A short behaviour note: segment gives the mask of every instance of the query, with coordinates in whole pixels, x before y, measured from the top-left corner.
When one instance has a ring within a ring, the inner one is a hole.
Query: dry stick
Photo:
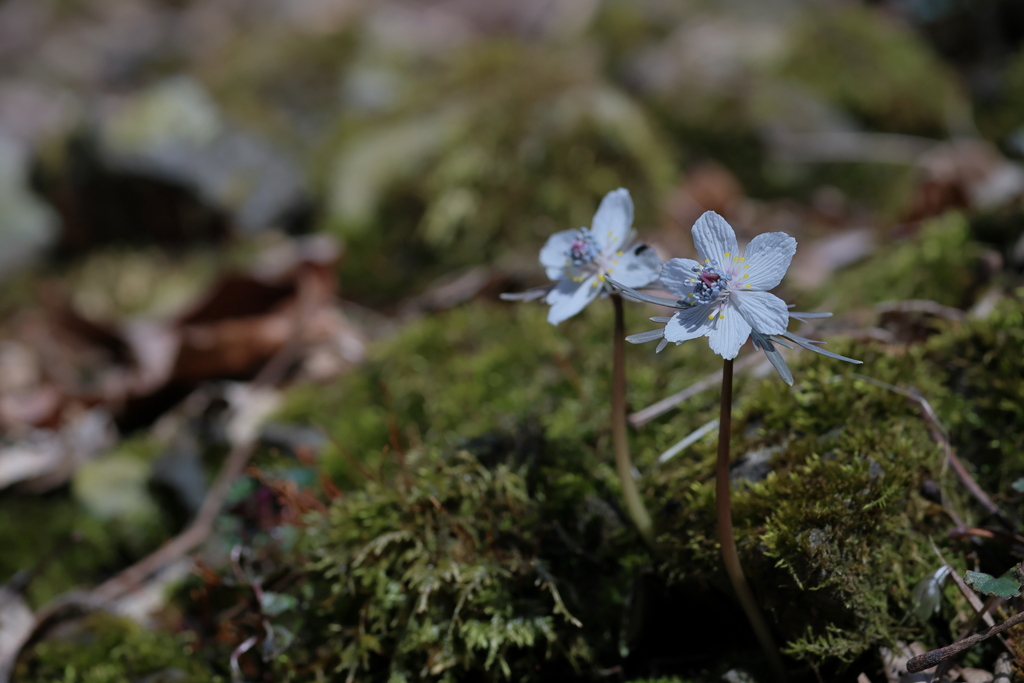
[[[93,597],[103,601],[115,600],[129,592],[159,570],[198,547],[208,538],[233,481],[242,474],[255,446],[255,441],[246,441],[232,446],[217,477],[207,493],[199,510],[191,524],[171,541],[106,581],[94,590]],[[300,300],[297,306],[296,332],[290,340],[271,358],[252,382],[252,386],[266,386],[276,384],[298,356],[301,346],[299,327],[301,323],[304,302]]]
[[[777,679],[781,681],[786,679],[785,669],[780,655],[750,587],[746,580],[740,563],[736,546],[731,513],[729,472],[732,400],[733,360],[725,360],[722,375],[722,388],[717,466],[716,471],[716,510],[718,533],[723,559],[730,581],[763,651],[774,671]]]
[[[624,503],[629,514],[647,545],[653,545],[653,525],[649,514],[641,498],[633,474],[633,469],[629,453],[626,418],[625,328],[622,297],[616,293],[611,296],[615,311],[611,415],[613,443],[617,471],[622,485]]]
[[[704,379],[697,382],[683,390],[630,415],[628,419],[630,424],[635,428],[639,428],[696,395],[715,386],[722,381],[722,371],[716,371]],[[753,365],[759,360],[763,359],[760,354],[751,353],[737,360],[734,367],[737,372],[745,370]]]
[[[1003,622],[984,631],[959,641],[946,647],[937,649],[915,657],[908,661],[907,666],[908,673],[916,673],[937,665],[967,649],[1024,621],[1024,612],[1021,612]]]
[[[951,571],[950,575],[962,595],[967,601],[975,613],[965,626],[961,629],[958,639],[966,638],[976,627],[980,621],[984,620],[985,624],[990,627],[996,625],[989,611],[1000,598],[992,596],[983,604],[977,594],[965,584],[963,580],[955,571]],[[952,663],[951,659],[937,667],[932,677],[932,682],[941,680]],[[950,566],[934,543],[932,542],[932,549],[943,565]],[[1016,657],[1016,650],[1000,635],[1000,640],[1009,653]]]
[[[916,390],[908,391],[880,380],[856,373],[851,374],[851,376],[873,385],[899,394],[917,403],[921,409],[922,414],[931,427],[930,432],[932,437],[943,449],[947,460],[954,472],[971,495],[991,514],[996,517],[1011,531],[1015,530],[1016,526],[1009,516],[996,504],[972,477],[956,454],[950,442],[947,431],[941,423],[929,402]]]

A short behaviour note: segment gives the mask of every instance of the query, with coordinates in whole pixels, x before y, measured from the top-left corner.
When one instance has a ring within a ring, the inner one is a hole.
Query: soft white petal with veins
[[[709,317],[716,308],[709,305],[707,306],[697,306],[679,311],[670,319],[665,328],[665,339],[672,342],[679,343],[704,336],[708,331]]]
[[[597,276],[593,275],[582,282],[575,282],[569,279],[562,280],[546,297],[546,302],[551,305],[547,319],[549,323],[556,325],[578,313],[603,290],[598,284]]]
[[[628,190],[620,188],[606,194],[594,216],[591,228],[595,239],[603,251],[610,252],[618,248],[626,239],[633,222],[633,204]]]
[[[742,270],[750,276],[744,279],[744,286],[748,285],[755,290],[769,290],[779,285],[789,266],[796,251],[797,243],[793,237],[781,232],[759,234],[755,237],[746,248],[744,256],[745,260],[744,265],[749,267]]]
[[[750,335],[752,327],[731,302],[723,307],[720,315],[716,315],[711,328],[707,333],[709,344],[712,350],[727,360],[734,359],[738,354],[741,347]]]
[[[695,277],[694,268],[700,267],[698,262],[691,259],[679,258],[673,258],[665,263],[660,274],[661,280],[666,289],[681,298],[685,296],[692,291],[694,286],[687,282]]]
[[[775,334],[780,334],[786,331],[789,319],[788,308],[783,300],[768,292],[752,291],[737,291],[732,293],[730,301],[751,327],[766,335]]]
[[[718,214],[712,211],[707,211],[696,222],[691,230],[695,245],[702,260],[707,259],[724,264],[726,260],[738,255],[738,248],[735,233],[730,225]]]
[[[567,261],[567,254],[578,233],[574,230],[566,230],[551,235],[540,252],[540,264],[545,267],[548,278],[552,280],[558,280],[563,277]]]
[[[607,269],[609,276],[628,287],[638,288],[646,286],[659,277],[662,264],[655,251],[646,245],[641,244],[630,248],[621,255],[614,258],[616,262]]]

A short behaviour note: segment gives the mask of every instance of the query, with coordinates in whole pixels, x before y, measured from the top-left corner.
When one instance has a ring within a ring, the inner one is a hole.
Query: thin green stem
[[[716,508],[718,532],[723,560],[729,579],[763,651],[780,682],[786,679],[785,670],[780,654],[745,576],[740,563],[736,546],[731,511],[729,474],[733,371],[733,360],[725,360],[723,370],[718,452],[716,472]]]
[[[647,545],[653,545],[653,525],[649,514],[641,498],[633,473],[633,469],[630,457],[627,435],[626,408],[625,331],[623,303],[620,295],[614,293],[611,297],[615,310],[614,340],[611,417],[613,442],[617,472],[620,479],[626,509]]]

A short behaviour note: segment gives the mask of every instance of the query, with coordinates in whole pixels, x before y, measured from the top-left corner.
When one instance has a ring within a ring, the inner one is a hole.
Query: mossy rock
[[[951,484],[941,476],[942,454],[916,408],[899,394],[859,381],[832,360],[806,359],[795,368],[797,386],[790,391],[769,380],[741,397],[735,411],[732,446],[737,462],[733,473],[752,473],[754,481],[737,482],[731,504],[740,556],[760,601],[781,632],[787,653],[820,665],[830,660],[849,662],[869,648],[914,633],[918,624],[899,625],[915,581],[935,566],[928,539],[941,537],[949,524],[941,509],[919,493],[926,479]],[[724,583],[716,534],[714,480],[715,443],[698,443],[687,458],[678,458],[657,478],[655,498],[671,504],[659,518],[662,569],[673,581]],[[909,357],[892,359],[862,345],[849,345],[840,352],[865,360],[865,373],[892,384],[921,383],[920,364]]]
[[[283,572],[300,572],[301,580],[281,588],[289,607],[272,622],[295,636],[290,646],[259,666],[278,681],[353,675],[359,680],[587,680],[608,666],[642,667],[626,656],[634,627],[627,624],[629,597],[642,567],[652,560],[663,582],[729,592],[718,558],[714,513],[713,441],[702,441],[642,478],[641,486],[658,528],[656,552],[650,558],[616,507],[615,483],[605,438],[604,362],[572,356],[583,390],[540,360],[563,333],[597,359],[607,347],[607,316],[600,306],[561,329],[545,332],[542,307],[474,305],[421,321],[384,347],[365,370],[370,379],[350,378],[324,410],[344,409],[352,420],[366,410],[367,421],[340,436],[348,445],[377,438],[349,456],[362,459],[384,442],[395,446],[384,460],[364,462],[326,512],[310,515],[301,544],[284,554]],[[972,463],[975,447],[992,448],[992,431],[975,432],[982,424],[1009,434],[1024,433],[1024,418],[1010,397],[1019,396],[1024,354],[1024,306],[1019,298],[1005,301],[990,319],[956,325],[901,354],[866,343],[833,343],[836,351],[865,360],[857,369],[809,353],[793,358],[796,386],[789,388],[775,378],[749,379],[737,390],[732,440],[737,465],[733,512],[742,562],[788,654],[827,672],[899,637],[935,643],[942,625],[907,619],[913,586],[938,565],[930,543],[947,546],[948,520],[934,493],[971,525],[981,519],[948,469],[917,404],[854,374],[921,391],[950,429],[954,446]],[[707,362],[696,343],[632,359],[636,379],[633,400],[663,394],[667,376],[692,373]],[[670,444],[715,413],[714,396],[647,426],[631,437],[642,468],[653,460],[662,438]],[[981,477],[991,492],[1008,491],[1008,482],[1024,473],[1018,453]],[[943,617],[953,618],[959,598],[947,591]],[[510,361],[513,376],[481,382]],[[510,331],[531,332],[530,344],[510,343]],[[441,358],[457,358],[467,369],[455,373]],[[460,416],[476,417],[459,437]],[[542,386],[516,395],[510,386]],[[378,399],[387,407],[371,412],[367,404]],[[385,393],[376,380],[392,381]]]
[[[1016,301],[1004,302],[987,321],[971,321],[929,341],[921,352],[925,360],[940,372],[948,391],[934,402],[960,454],[976,466],[978,479],[986,491],[993,492],[1019,517],[1024,517],[1024,501],[1010,492],[1009,485],[1024,474],[1024,371],[1024,309],[1019,303],[1024,297],[1024,288],[1014,292]]]
[[[307,680],[333,673],[362,681],[551,680],[593,676],[596,668],[614,661],[632,553],[617,513],[599,494],[602,486],[573,459],[538,441],[487,466],[466,451],[444,456],[431,449],[412,454],[394,477],[336,499],[328,512],[311,521],[301,549],[310,559],[302,592],[302,626],[295,630],[298,644],[278,659],[275,680]]]
[[[734,482],[733,513],[741,557],[758,595],[783,635],[788,654],[820,666],[830,661],[849,662],[872,647],[908,637],[930,640],[928,628],[906,620],[912,586],[939,563],[931,549],[932,541],[944,546],[950,520],[931,492],[937,484],[947,505],[968,521],[976,514],[949,468],[919,405],[890,390],[862,381],[856,372],[895,386],[914,388],[934,406],[953,443],[989,492],[996,492],[1012,514],[1020,514],[1020,499],[1008,496],[1010,483],[1024,473],[1019,435],[1024,427],[1019,397],[1024,391],[1024,333],[1020,332],[1024,308],[1019,299],[1007,302],[988,320],[958,325],[903,354],[884,354],[868,345],[845,344],[837,351],[866,361],[854,371],[823,358],[808,358],[796,368],[797,385],[789,392],[768,381],[740,398],[733,428],[733,452],[741,458],[733,473],[745,471],[744,460],[770,463],[754,481]],[[659,520],[663,572],[678,580],[722,584],[714,522],[714,444],[700,443],[658,478],[655,497],[673,504]],[[990,567],[997,574],[1006,567]]]
[[[853,367],[806,353],[793,360],[798,385],[791,390],[775,378],[745,380],[738,389],[732,449],[737,458],[767,449],[768,476],[737,486],[733,507],[741,554],[752,581],[792,655],[820,666],[852,661],[869,649],[902,637],[935,638],[929,628],[905,619],[915,583],[936,567],[930,539],[942,544],[949,522],[941,508],[923,493],[936,481],[948,504],[969,521],[975,514],[944,462],[916,403],[852,376]],[[615,492],[606,421],[610,315],[599,305],[556,329],[543,322],[543,306],[474,304],[423,320],[377,350],[369,364],[334,389],[297,395],[286,412],[293,420],[313,413],[337,434],[340,447],[378,467],[382,445],[451,450],[469,446],[484,463],[515,450],[525,430],[579,460],[591,474],[590,485]],[[866,361],[856,371],[890,384],[914,387],[932,402],[952,433],[954,443],[991,491],[1004,491],[1024,471],[1014,434],[1024,433],[1024,418],[1014,397],[1020,395],[1024,341],[1021,302],[1010,299],[988,320],[952,325],[923,344],[898,353],[869,344],[839,344],[834,350]],[[659,469],[650,469],[641,484],[659,528],[657,568],[669,582],[727,587],[719,565],[713,506],[714,442],[708,439]],[[630,348],[630,400],[637,408],[692,383],[718,365],[703,345],[691,342],[656,356],[647,348]],[[716,415],[713,391],[630,436],[639,467],[647,469],[664,449]],[[954,221],[951,238],[938,241],[961,255],[968,241]],[[354,487],[358,479],[336,452],[327,462]],[[630,309],[629,329],[642,329],[642,308]],[[922,280],[948,277],[931,267],[920,272]],[[346,532],[365,545],[369,533],[352,527]],[[384,463],[394,473],[399,461],[392,453]],[[898,254],[886,270],[906,265]],[[560,574],[558,586],[578,580]]]

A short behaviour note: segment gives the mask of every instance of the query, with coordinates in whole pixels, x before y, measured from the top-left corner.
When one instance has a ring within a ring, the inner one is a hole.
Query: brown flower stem
[[[647,545],[653,545],[653,526],[651,518],[641,498],[634,478],[627,437],[626,408],[625,329],[623,303],[620,295],[614,293],[611,297],[615,311],[611,418],[613,442],[617,472],[620,479],[625,506],[627,511]]]
[[[725,360],[722,378],[722,391],[719,432],[718,454],[716,472],[716,510],[718,533],[723,560],[730,582],[765,655],[773,669],[778,680],[783,681],[787,678],[780,654],[741,567],[736,546],[731,512],[729,472],[733,374],[733,360]]]

